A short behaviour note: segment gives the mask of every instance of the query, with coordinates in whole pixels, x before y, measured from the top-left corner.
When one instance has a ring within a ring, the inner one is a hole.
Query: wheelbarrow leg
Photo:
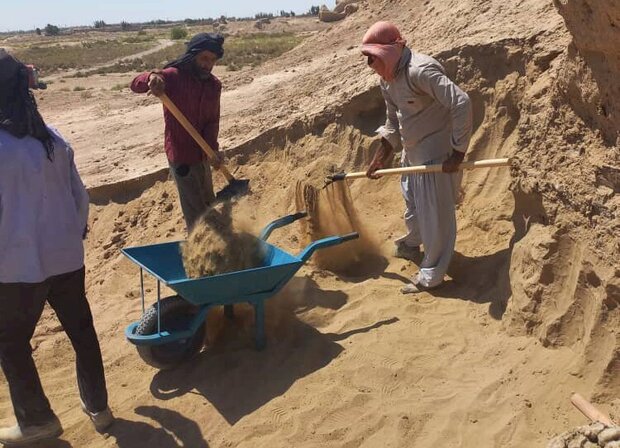
[[[264,317],[264,300],[260,300],[254,304],[255,314],[256,336],[256,349],[260,350],[264,349],[265,345],[265,340]]]
[[[224,305],[224,314],[227,319],[232,320],[234,319],[234,305],[230,304],[231,305]]]

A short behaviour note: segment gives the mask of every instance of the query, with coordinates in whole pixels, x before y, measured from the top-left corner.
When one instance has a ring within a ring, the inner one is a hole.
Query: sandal
[[[401,288],[401,293],[404,294],[416,294],[422,292],[429,291],[434,289],[438,286],[432,287],[427,287],[418,282],[412,282],[408,284]]]

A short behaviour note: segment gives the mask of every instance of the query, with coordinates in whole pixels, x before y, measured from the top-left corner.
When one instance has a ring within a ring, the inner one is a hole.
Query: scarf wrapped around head
[[[393,24],[389,22],[380,21],[371,26],[364,36],[361,50],[364,55],[371,56],[374,60],[371,66],[385,81],[389,82],[394,80],[402,53],[406,43],[397,27]]]
[[[29,136],[36,138],[42,143],[50,160],[52,160],[54,145],[53,138],[38,110],[35,98],[30,89],[31,82],[28,67],[9,54],[4,49],[0,49],[0,129],[4,130],[18,138]]]
[[[207,50],[217,55],[220,60],[223,57],[224,53],[223,45],[225,40],[224,36],[218,33],[200,33],[195,36],[186,44],[187,46],[186,52],[176,60],[166,65],[164,68],[174,67],[178,68],[187,64],[194,60],[197,55],[203,51]]]
[[[22,66],[20,62],[8,53],[2,48],[0,48],[0,86],[4,86],[8,81],[13,80]]]

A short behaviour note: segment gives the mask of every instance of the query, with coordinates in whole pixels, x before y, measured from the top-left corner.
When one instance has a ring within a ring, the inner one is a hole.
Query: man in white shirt
[[[17,425],[0,429],[0,443],[9,446],[30,446],[35,441],[60,436],[62,428],[45,395],[32,356],[30,340],[47,301],[54,310],[75,350],[78,385],[83,408],[98,430],[104,430],[114,420],[107,404],[107,392],[100,349],[85,291],[84,253],[82,240],[86,231],[88,212],[88,195],[74,164],[72,149],[56,130],[47,126],[38,111],[31,89],[37,87],[28,68],[0,48],[0,363],[8,383]]]
[[[403,166],[434,164],[443,164],[443,173],[413,174],[402,176],[401,186],[406,206],[405,220],[408,233],[396,241],[396,255],[408,259],[423,246],[424,256],[418,272],[413,278],[411,283],[402,289],[402,293],[414,293],[434,288],[442,284],[454,251],[456,236],[455,206],[460,179],[458,168],[464,157],[470,141],[472,130],[472,110],[469,96],[446,76],[444,68],[433,58],[410,50],[396,26],[388,22],[378,22],[369,29],[363,39],[362,52],[368,59],[369,66],[381,76],[381,90],[386,103],[387,115],[386,123],[377,131],[382,138],[382,145],[375,155],[367,173],[369,177],[375,178],[374,172],[384,166],[393,156],[394,150],[402,144],[403,150],[401,162]]]

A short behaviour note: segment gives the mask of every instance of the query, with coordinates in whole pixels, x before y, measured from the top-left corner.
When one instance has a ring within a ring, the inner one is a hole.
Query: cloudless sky
[[[31,30],[37,27],[44,28],[48,23],[62,27],[84,25],[93,25],[94,20],[102,20],[107,23],[134,22],[144,22],[157,19],[170,20],[181,20],[187,18],[202,18],[226,16],[235,17],[248,17],[260,12],[279,14],[281,10],[292,11],[299,13],[307,12],[311,7],[326,3],[331,7],[335,5],[335,0],[252,0],[93,0],[0,0],[0,31]]]

